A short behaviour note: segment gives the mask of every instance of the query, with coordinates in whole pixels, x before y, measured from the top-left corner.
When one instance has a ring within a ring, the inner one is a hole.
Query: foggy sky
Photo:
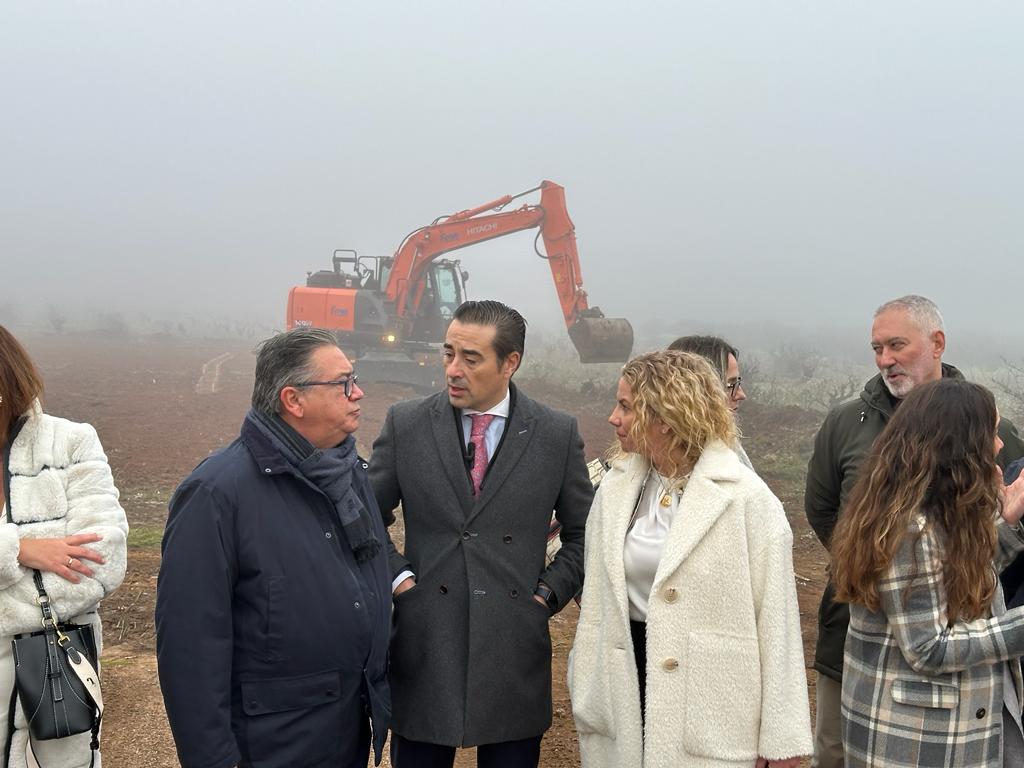
[[[0,13],[0,153],[0,299],[23,307],[60,306],[226,315],[283,325],[287,291],[310,271],[328,267],[334,247],[391,254],[407,232],[436,218],[551,179],[565,185],[591,303],[637,324],[678,321],[684,331],[761,325],[869,327],[871,311],[882,301],[907,292],[925,293],[941,304],[949,329],[1010,334],[1024,233],[1021,138],[1024,134],[1024,6],[1018,3],[662,2],[374,3],[248,2],[7,2]],[[533,254],[533,231],[456,252],[470,272],[471,296],[499,298],[522,309],[535,328],[561,322],[547,265]]]

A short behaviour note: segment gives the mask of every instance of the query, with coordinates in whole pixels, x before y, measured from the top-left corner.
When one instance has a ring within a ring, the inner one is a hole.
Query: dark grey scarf
[[[370,560],[381,551],[382,545],[375,535],[370,514],[353,488],[353,470],[358,459],[354,437],[350,435],[337,446],[324,450],[318,449],[278,416],[268,417],[251,409],[245,418],[262,432],[301,475],[326,494],[335,507],[343,531],[357,562],[361,563]]]

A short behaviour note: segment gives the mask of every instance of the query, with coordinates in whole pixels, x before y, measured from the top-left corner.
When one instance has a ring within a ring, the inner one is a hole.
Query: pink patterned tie
[[[488,464],[488,457],[485,439],[485,432],[496,416],[492,414],[470,414],[472,423],[470,441],[474,448],[471,476],[473,484],[474,498],[479,495],[483,478]]]

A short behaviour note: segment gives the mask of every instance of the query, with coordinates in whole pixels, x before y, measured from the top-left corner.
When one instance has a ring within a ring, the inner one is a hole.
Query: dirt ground
[[[184,339],[172,337],[106,337],[71,334],[21,337],[44,373],[46,410],[71,419],[90,422],[97,428],[111,463],[131,527],[128,574],[123,587],[103,604],[105,647],[103,656],[104,696],[107,706],[103,730],[105,763],[111,767],[163,768],[178,765],[164,712],[156,674],[153,616],[160,539],[169,498],[175,486],[200,460],[235,437],[249,401],[254,362],[250,344],[238,341]],[[785,504],[795,536],[795,559],[806,659],[813,658],[817,603],[823,585],[825,556],[802,515],[803,469],[820,416],[797,409],[767,409],[748,402],[743,412],[744,444],[755,466]],[[578,615],[574,605],[551,621],[554,662],[554,724],[543,740],[542,766],[560,768],[580,765],[565,679],[566,663]],[[557,387],[524,381],[520,384],[534,398],[577,415],[590,459],[604,452],[612,435],[604,419],[612,403],[612,381],[607,394],[576,395]],[[388,405],[414,394],[403,387],[369,386],[363,403],[359,442],[364,456],[380,429]],[[463,752],[457,765],[475,765],[471,749]],[[813,701],[813,670],[808,666]]]

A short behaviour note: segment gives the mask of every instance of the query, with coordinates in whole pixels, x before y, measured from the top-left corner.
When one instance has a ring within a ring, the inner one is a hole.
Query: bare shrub
[[[63,333],[67,322],[67,316],[55,305],[51,304],[48,308],[47,313],[47,321],[53,331],[58,334]]]

